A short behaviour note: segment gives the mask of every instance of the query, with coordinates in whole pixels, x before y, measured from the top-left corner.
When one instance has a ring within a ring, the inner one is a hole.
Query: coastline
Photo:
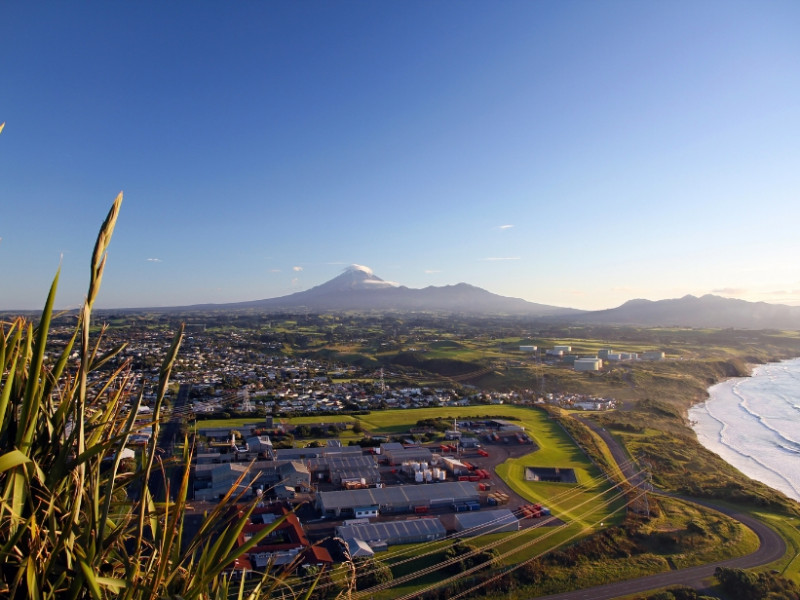
[[[706,399],[691,406],[687,411],[689,424],[700,444],[717,455],[751,479],[758,481],[800,502],[800,440],[791,432],[800,422],[800,386],[796,385],[796,380],[800,375],[800,358],[796,358],[752,365],[749,376],[726,378],[708,387]]]

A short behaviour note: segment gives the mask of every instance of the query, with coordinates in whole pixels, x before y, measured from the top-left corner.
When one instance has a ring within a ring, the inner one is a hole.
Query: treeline
[[[444,432],[451,429],[455,420],[461,423],[474,421],[479,422],[484,422],[488,420],[519,421],[519,417],[503,415],[484,415],[471,417],[470,416],[452,417],[440,417],[421,419],[417,421],[416,426],[419,428],[429,428]]]
[[[196,413],[194,416],[195,421],[246,418],[265,418],[269,414],[267,410],[262,407],[258,407],[253,411],[238,411],[234,409],[229,409],[210,412]],[[362,409],[356,410],[322,411],[292,411],[279,413],[281,418],[290,418],[308,416],[314,416],[369,415],[371,411]]]
[[[800,600],[800,587],[791,580],[774,573],[764,572],[756,573],[733,568],[718,567],[715,571],[715,576],[719,582],[719,588],[729,600]],[[683,586],[678,586],[641,597],[645,600],[710,600],[715,597],[702,595],[695,589]]]
[[[766,572],[757,573],[736,569],[718,567],[715,571],[715,575],[720,582],[721,587],[729,597],[735,600],[800,600],[800,586],[788,579],[776,573]]]

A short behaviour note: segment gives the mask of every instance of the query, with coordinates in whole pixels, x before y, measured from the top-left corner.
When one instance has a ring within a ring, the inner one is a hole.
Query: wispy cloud
[[[800,306],[800,290],[794,289],[785,289],[781,290],[761,291],[754,295],[756,297],[750,298],[742,298],[747,300],[767,302],[765,303],[793,306]]]
[[[433,269],[427,269],[423,272],[426,274],[434,274],[443,272],[441,270]]]
[[[280,273],[281,271],[281,269],[275,268],[272,269],[271,268],[269,272],[274,273]]]
[[[719,288],[717,289],[713,289],[712,293],[716,294],[733,295],[742,295],[747,294],[749,290],[742,288]]]
[[[149,262],[159,263],[163,262],[162,259],[156,258],[147,258],[146,260]]]
[[[373,270],[369,267],[353,263],[346,268],[345,271],[361,271],[365,273],[370,276],[374,275]]]
[[[519,260],[522,258],[517,256],[518,257],[488,257],[481,259],[484,261],[508,261]]]
[[[497,229],[502,230],[506,230],[514,227],[514,225],[508,224],[504,225],[500,225],[495,227]]]
[[[367,285],[371,285],[385,287],[392,286],[397,288],[400,284],[396,282],[383,280],[379,281],[375,280],[365,280],[361,282]]]
[[[295,266],[291,269],[296,272],[300,272],[303,271],[303,267],[301,266]]]

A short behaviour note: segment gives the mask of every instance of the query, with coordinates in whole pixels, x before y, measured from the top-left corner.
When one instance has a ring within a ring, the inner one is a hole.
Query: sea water
[[[709,388],[710,399],[693,407],[688,412],[699,442],[748,476],[782,492],[793,499],[800,500],[800,358],[778,363],[772,363],[755,367],[751,377],[730,379]]]

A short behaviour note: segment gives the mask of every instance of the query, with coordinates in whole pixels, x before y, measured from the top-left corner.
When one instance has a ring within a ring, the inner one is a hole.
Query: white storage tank
[[[415,482],[418,483],[422,483],[423,481],[424,476],[422,471],[416,471],[415,476]]]

